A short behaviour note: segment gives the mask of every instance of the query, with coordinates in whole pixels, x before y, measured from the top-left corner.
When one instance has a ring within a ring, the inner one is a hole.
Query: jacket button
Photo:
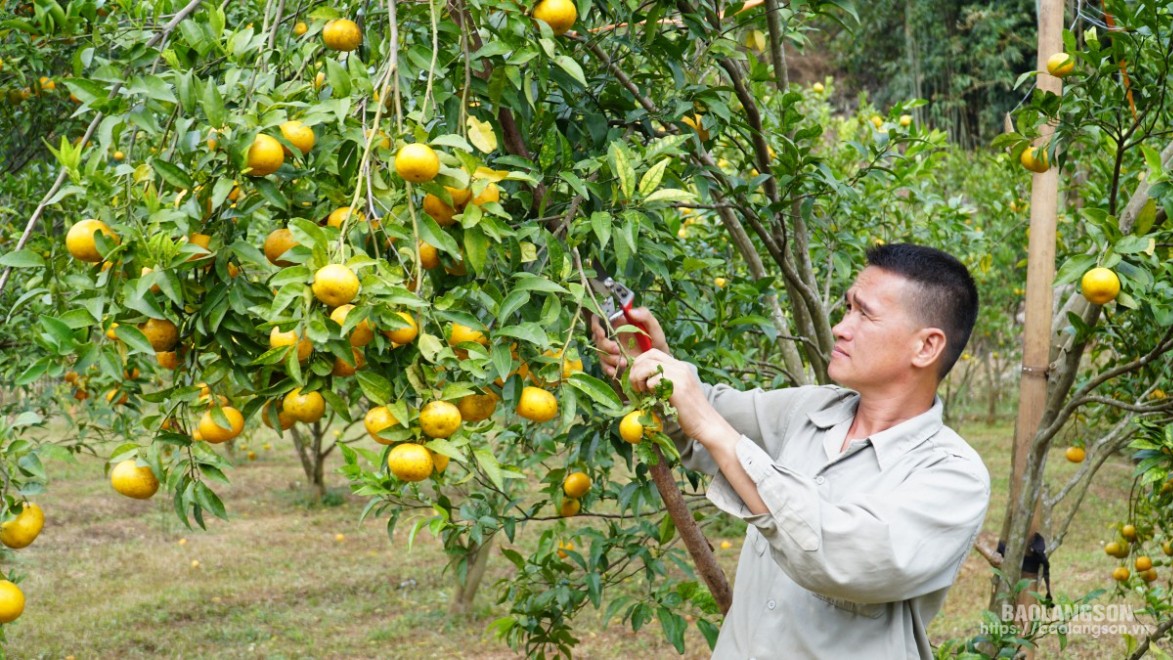
[[[776,605],[776,604],[775,600],[770,599],[767,603],[767,607],[771,610],[775,609]]]
[[[825,483],[825,478],[821,476],[819,476],[815,478],[815,483],[819,485],[821,485]]]

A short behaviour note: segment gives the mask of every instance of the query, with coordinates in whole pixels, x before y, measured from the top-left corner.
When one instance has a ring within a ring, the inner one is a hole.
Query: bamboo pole
[[[1055,273],[1056,235],[1058,196],[1058,169],[1053,166],[1045,172],[1032,175],[1031,211],[1025,307],[1026,311],[1018,413],[1016,425],[1011,484],[1010,510],[1029,511],[1033,519],[1024,540],[1007,538],[1007,556],[1021,556],[1021,547],[1026,545],[1037,530],[1038,500],[1023,502],[1021,498],[1035,495],[1020,492],[1031,444],[1044,413],[1047,395],[1047,372],[1052,334],[1053,288]],[[1038,18],[1037,85],[1040,90],[1062,94],[1062,80],[1046,73],[1046,62],[1050,56],[1062,50],[1063,0],[1040,0]],[[1047,124],[1040,127],[1040,136],[1035,143],[1041,150],[1047,146],[1054,131],[1053,125]],[[1008,515],[1004,534],[1009,532],[1012,515]],[[1017,575],[1016,567],[1003,566]]]

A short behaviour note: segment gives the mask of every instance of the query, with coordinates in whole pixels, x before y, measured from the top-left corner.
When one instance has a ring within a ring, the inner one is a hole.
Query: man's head
[[[961,354],[975,323],[978,305],[976,286],[964,265],[950,255],[932,248],[908,244],[894,244],[875,247],[867,253],[868,265],[845,295],[846,310],[843,320],[835,326],[836,344],[828,371],[836,382],[858,389],[899,383],[905,376],[920,373],[938,380],[944,378]]]

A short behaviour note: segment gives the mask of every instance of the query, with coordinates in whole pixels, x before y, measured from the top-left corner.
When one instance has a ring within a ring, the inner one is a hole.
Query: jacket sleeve
[[[773,559],[788,576],[805,589],[829,597],[863,604],[902,601],[950,586],[982,524],[989,501],[989,475],[979,460],[943,451],[930,464],[919,466],[902,484],[884,493],[859,493],[834,503],[821,495],[819,479],[801,475],[773,462],[772,458],[748,437],[742,437],[736,449],[739,460],[756,485],[769,513],[752,515],[724,477],[718,475],[709,487],[709,498],[720,508],[753,524],[769,543]]]
[[[760,447],[766,448],[763,428],[770,428],[779,423],[782,414],[787,411],[800,388],[791,388],[767,391],[760,389],[741,391],[724,384],[707,385],[702,380],[701,385],[708,401],[726,421],[742,434]],[[684,435],[675,422],[667,422],[664,431],[674,440],[685,467],[715,476],[719,470],[706,450],[696,441]],[[689,365],[696,375],[697,371],[696,365]]]

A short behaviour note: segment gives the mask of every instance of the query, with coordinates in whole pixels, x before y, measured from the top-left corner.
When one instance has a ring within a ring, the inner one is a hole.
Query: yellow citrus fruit
[[[822,94],[825,90],[825,86],[820,82],[816,82],[812,84],[812,91],[818,94]]]
[[[285,346],[297,345],[298,362],[305,362],[309,357],[313,350],[313,345],[311,341],[307,339],[300,339],[294,330],[283,332],[276,325],[271,329],[270,336],[270,348],[275,348]]]
[[[726,286],[727,282],[726,278],[722,277],[716,277],[713,284],[719,288],[723,288]]]
[[[405,180],[415,183],[423,183],[432,180],[438,174],[440,167],[440,159],[434,150],[426,144],[418,143],[404,145],[395,156],[395,165],[397,173]]]
[[[280,130],[284,138],[288,141],[304,155],[308,154],[315,144],[315,135],[312,128],[297,120],[291,120],[285,122],[280,125]],[[289,154],[288,149],[283,152]]]
[[[293,29],[294,36],[302,36],[308,31],[308,27],[306,23],[302,21],[298,21],[295,25]]]
[[[912,115],[904,114],[899,117],[899,125],[904,128],[906,128],[910,126],[913,120]]]
[[[246,164],[249,176],[265,176],[277,171],[284,162],[284,150],[280,142],[268,135],[258,133],[248,151]]]
[[[643,438],[661,430],[662,426],[661,421],[655,413],[651,414],[653,422],[646,426],[639,420],[644,413],[638,410],[627,414],[621,421],[619,427],[619,432],[622,439],[632,444],[636,444],[642,441]]]
[[[548,24],[552,32],[556,35],[562,35],[570,29],[577,18],[577,8],[571,0],[541,0],[533,11],[534,18]]]
[[[4,523],[0,527],[0,543],[11,548],[18,549],[26,547],[34,541],[42,530],[44,522],[44,514],[40,507],[34,503],[25,502],[20,512],[15,519]]]
[[[426,242],[420,241],[418,245],[421,267],[427,270],[431,270],[439,266],[441,262],[437,248]]]
[[[279,228],[269,233],[264,242],[263,246],[263,250],[268,261],[274,265],[283,267],[293,265],[293,262],[279,258],[298,244],[293,236],[292,232],[286,228]]]
[[[499,202],[500,198],[500,191],[498,187],[495,183],[490,182],[481,192],[471,199],[471,203],[477,206],[482,206],[491,202]]]
[[[157,492],[159,483],[149,466],[139,466],[135,460],[127,459],[115,465],[110,474],[112,488],[122,495],[136,499],[149,499]]]
[[[575,472],[566,476],[563,483],[563,491],[565,495],[571,498],[580,499],[591,489],[592,482],[589,476],[583,472]]]
[[[1081,447],[1074,446],[1067,448],[1065,455],[1068,461],[1074,463],[1082,463],[1086,457],[1086,451]]]
[[[104,222],[94,219],[87,219],[74,224],[67,233],[66,240],[66,247],[70,254],[78,260],[94,263],[102,262],[102,257],[97,248],[94,234],[99,231],[114,243],[118,243],[118,237]]]
[[[174,323],[168,320],[151,318],[139,326],[140,331],[144,334],[155,351],[171,351],[179,341],[178,330]]]
[[[450,461],[448,456],[429,450],[433,463],[435,474],[442,474],[446,469]]]
[[[125,154],[121,151],[115,151],[112,158],[116,161],[121,161],[125,159]]]
[[[558,405],[556,397],[551,393],[541,388],[530,386],[524,386],[516,411],[522,417],[535,422],[545,422],[554,419],[558,413]]]
[[[383,331],[383,334],[392,342],[397,345],[402,345],[410,343],[415,340],[419,333],[419,328],[418,324],[413,316],[406,312],[397,312],[398,316],[404,320],[408,325],[397,329]]]
[[[242,414],[236,408],[229,406],[220,407],[231,428],[224,428],[217,424],[210,409],[202,415],[197,427],[204,440],[213,444],[224,443],[237,437],[244,429],[244,420]]]
[[[381,430],[400,424],[392,411],[386,406],[378,406],[369,410],[364,417],[364,427],[370,436],[377,442],[384,444],[391,444],[391,441],[383,438],[378,435]]]
[[[434,438],[448,438],[458,430],[462,421],[462,416],[457,406],[447,401],[431,401],[420,412],[419,420],[421,429],[428,436]]]
[[[357,296],[359,289],[359,279],[351,269],[341,264],[330,264],[317,270],[312,286],[313,293],[318,300],[331,307],[336,307],[350,302]]]
[[[454,216],[457,212],[455,208],[447,204],[439,197],[428,192],[423,201],[423,210],[437,222],[441,226],[447,227],[455,223]]]
[[[354,362],[353,366],[342,359],[336,356],[333,368],[331,372],[333,376],[344,377],[353,376],[357,370],[363,368],[366,363],[364,353],[357,348],[352,348],[352,354]]]
[[[0,623],[9,623],[14,621],[20,617],[24,610],[25,604],[25,598],[23,593],[17,585],[8,580],[0,580]]]
[[[349,219],[350,213],[350,206],[344,206],[336,209],[330,213],[327,219],[328,226],[335,228],[341,229],[343,224]],[[360,222],[365,220],[365,215],[360,211],[357,216]]]
[[[301,388],[296,388],[288,393],[283,400],[283,411],[296,420],[305,423],[313,423],[319,421],[325,414],[325,399],[318,391],[303,393]]]
[[[398,478],[405,481],[416,482],[424,480],[434,472],[434,465],[431,453],[426,447],[415,443],[404,443],[396,446],[388,453],[388,466],[393,474]]]
[[[1131,524],[1124,524],[1121,529],[1121,534],[1126,540],[1131,541],[1135,541],[1137,537],[1137,531],[1135,526]]]
[[[1046,172],[1049,168],[1049,158],[1046,151],[1033,146],[1024,150],[1020,156],[1020,163],[1028,170],[1037,173],[1041,173]]]
[[[572,551],[576,548],[572,542],[567,542],[559,541],[557,549],[557,554],[559,558],[566,559],[568,556],[568,551]]]
[[[1163,553],[1168,556],[1173,556],[1173,542],[1169,541],[1164,541],[1161,545]]]
[[[709,131],[703,126],[702,117],[699,113],[696,115],[685,115],[681,120],[684,124],[692,128],[697,134],[701,141],[708,141],[710,137]]]
[[[1150,557],[1141,555],[1135,559],[1135,567],[1137,571],[1146,571],[1152,568],[1153,563]]]
[[[162,367],[166,369],[173,370],[178,367],[178,356],[176,352],[172,351],[157,351],[156,354],[157,363]]]
[[[569,497],[563,500],[559,508],[559,515],[562,517],[572,517],[578,514],[581,509],[581,504],[578,499]]]
[[[328,22],[322,30],[322,36],[325,46],[333,50],[348,52],[356,49],[362,43],[362,32],[356,23],[348,19],[336,19]]]
[[[1158,578],[1158,573],[1155,567],[1149,569],[1139,573],[1141,577],[1145,582],[1150,583],[1154,581]]]
[[[1121,566],[1114,569],[1112,573],[1112,578],[1118,582],[1124,582],[1128,580],[1130,576],[1130,572],[1128,568]]]
[[[1081,288],[1083,296],[1092,304],[1103,305],[1116,299],[1120,291],[1121,285],[1118,277],[1112,270],[1102,267],[1095,267],[1086,272],[1081,279]]]
[[[1061,52],[1054,54],[1048,58],[1046,65],[1047,72],[1052,75],[1062,79],[1074,71],[1075,63],[1075,59],[1066,53]]]
[[[367,345],[373,340],[374,333],[374,329],[370,322],[364,319],[356,325],[351,331],[349,338],[350,344],[355,347],[361,347]],[[331,313],[330,318],[340,326],[344,325],[347,316],[354,307],[351,303],[335,308]]]
[[[291,415],[281,408],[277,409],[277,423],[281,430],[286,430],[293,426],[296,421]],[[272,429],[274,428],[273,424],[270,418],[270,408],[272,401],[264,405],[261,412],[262,423],[266,426]]]
[[[454,322],[451,325],[448,340],[449,345],[454,347],[465,342],[470,342],[479,343],[486,346],[488,345],[488,338],[480,331],[458,323]]]
[[[106,393],[106,397],[107,402],[113,405],[123,405],[127,403],[129,399],[127,392],[122,392],[117,388],[113,388]]]
[[[474,394],[463,397],[457,402],[457,407],[463,420],[467,422],[478,422],[490,418],[494,412],[497,405],[498,399],[495,393],[489,392],[484,394]]]

